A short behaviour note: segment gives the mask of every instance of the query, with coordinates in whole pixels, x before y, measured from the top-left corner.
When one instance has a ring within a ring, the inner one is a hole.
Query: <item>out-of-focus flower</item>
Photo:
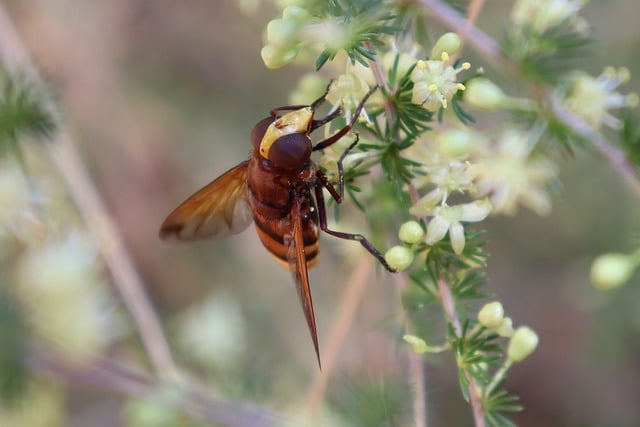
[[[464,228],[461,222],[476,222],[481,221],[487,217],[491,210],[491,204],[486,200],[477,200],[470,203],[451,206],[445,205],[435,207],[429,215],[433,215],[427,226],[426,244],[432,245],[441,240],[448,232],[453,249],[456,254],[461,254],[464,248],[465,244]],[[410,212],[415,215],[417,211]]]
[[[341,75],[332,83],[326,98],[328,102],[337,107],[341,107],[347,120],[351,119],[353,111],[366,95],[369,92],[370,88],[366,81],[353,72],[348,71],[347,73]],[[368,122],[368,116],[364,108],[361,113]]]
[[[570,88],[564,100],[564,105],[596,129],[600,128],[603,123],[612,128],[617,129],[621,127],[621,122],[607,110],[626,107],[634,107],[638,105],[638,95],[634,93],[623,95],[615,90],[630,79],[629,69],[624,68],[616,69],[612,67],[606,67],[598,77],[594,78],[582,72],[575,72],[570,79]]]
[[[411,74],[411,79],[414,83],[412,94],[412,102],[421,105],[429,111],[437,111],[441,108],[447,108],[448,104],[451,100],[458,90],[465,90],[465,86],[457,82],[457,74],[462,71],[470,69],[470,64],[465,62],[459,67],[455,68],[449,64],[449,55],[444,51],[440,60],[419,60]]]
[[[573,28],[576,32],[585,33],[588,29],[588,24],[586,20],[578,15],[583,6],[587,3],[588,0],[517,0],[514,5],[511,12],[511,19],[514,24],[518,26],[526,26],[531,28],[541,34],[551,28],[561,25]]]
[[[479,196],[489,196],[495,213],[513,214],[516,209],[517,203],[521,203],[540,215],[547,214],[551,208],[551,202],[545,188],[555,176],[556,172],[552,163],[544,158],[531,158],[527,134],[516,130],[508,130],[502,134],[493,149],[490,148],[469,166],[469,171],[475,182]]]
[[[434,132],[433,141],[436,151],[442,156],[447,159],[463,160],[468,158],[471,154],[486,143],[486,138],[474,131],[467,129],[447,129],[438,132]]]
[[[590,276],[591,281],[594,287],[601,290],[609,290],[617,288],[627,283],[637,269],[640,262],[640,252],[633,255],[618,253],[608,253],[599,256],[593,262],[591,267]]]
[[[297,86],[294,91],[290,94],[289,101],[291,105],[308,105],[324,93],[328,83],[327,79],[316,73],[306,73],[299,81]]]
[[[507,351],[507,357],[510,362],[519,362],[523,360],[533,352],[537,346],[539,341],[538,336],[533,330],[525,326],[517,328],[511,337]]]
[[[422,216],[426,215],[437,205],[446,202],[450,194],[457,192],[463,193],[474,189],[472,179],[468,171],[468,164],[459,161],[453,160],[437,169],[433,170],[425,177],[416,181],[418,187],[430,184],[435,187],[425,195],[418,200],[410,210],[410,213],[417,216]]]
[[[180,327],[179,342],[186,351],[199,362],[205,364],[213,363],[221,367],[227,367],[233,365],[244,352],[246,347],[246,341],[244,319],[239,306],[235,300],[227,296],[221,295],[214,295],[201,304],[190,308],[180,319]]]
[[[17,266],[18,282],[17,293],[27,310],[29,320],[33,323],[35,330],[39,335],[58,346],[61,350],[76,356],[82,356],[97,352],[104,348],[119,331],[119,320],[115,314],[113,302],[105,287],[102,286],[97,264],[95,250],[89,242],[83,240],[78,236],[74,236],[65,241],[50,242],[39,248],[25,254]]]

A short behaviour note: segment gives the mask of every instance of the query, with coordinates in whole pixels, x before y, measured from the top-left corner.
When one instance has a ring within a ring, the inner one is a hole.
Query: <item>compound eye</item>
[[[262,140],[269,126],[273,123],[274,119],[271,117],[267,117],[258,122],[254,127],[251,133],[251,141],[253,146],[256,151],[258,151]]]
[[[308,161],[311,155],[312,149],[312,144],[308,136],[302,133],[292,133],[281,137],[276,140],[270,148],[268,156],[270,160],[277,166],[287,169],[293,169],[301,167],[304,163]]]

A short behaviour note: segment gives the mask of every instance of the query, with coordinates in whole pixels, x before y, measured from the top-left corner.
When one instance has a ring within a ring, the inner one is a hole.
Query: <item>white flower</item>
[[[471,174],[469,174],[467,164],[456,160],[452,160],[445,164],[441,164],[436,170],[435,165],[431,168],[427,167],[428,173],[425,177],[416,180],[416,187],[421,187],[430,184],[436,186],[431,191],[418,200],[414,206],[410,209],[410,213],[417,216],[422,216],[427,215],[437,204],[446,203],[448,197],[451,193],[458,192],[462,193],[474,190]]]
[[[202,303],[189,309],[180,320],[180,332],[179,339],[182,347],[199,362],[207,364],[214,363],[222,367],[232,366],[244,352],[246,347],[246,341],[244,319],[238,304],[234,299],[223,295],[215,295]]]
[[[365,96],[369,92],[370,88],[366,81],[357,74],[352,72],[348,72],[338,77],[332,84],[326,97],[327,101],[336,107],[342,107],[347,122],[351,119],[352,113]],[[368,122],[368,117],[364,108],[361,113]]]
[[[449,63],[449,57],[445,51],[442,55],[441,60],[419,60],[411,74],[411,79],[414,83],[412,94],[412,102],[421,105],[426,109],[433,112],[437,111],[441,108],[446,108],[449,103],[458,90],[464,90],[465,86],[456,81],[458,72],[470,69],[470,63],[463,63],[459,68],[453,68]]]
[[[550,161],[543,158],[531,158],[527,134],[519,131],[510,130],[503,133],[493,149],[489,149],[477,159],[475,163],[469,166],[469,171],[474,178],[479,196],[489,195],[494,211],[509,214],[514,213],[518,202],[523,204],[540,215],[547,214],[551,208],[551,202],[545,188],[555,176],[555,169]]]
[[[491,210],[491,205],[488,200],[478,200],[470,203],[451,206],[445,205],[437,207],[433,209],[433,217],[427,226],[426,244],[432,245],[441,240],[448,232],[453,249],[456,254],[461,254],[464,248],[465,244],[464,228],[461,222],[478,222],[483,220],[487,217]]]
[[[612,67],[606,67],[600,75],[595,78],[581,72],[575,72],[570,80],[571,87],[564,101],[564,105],[592,126],[597,129],[603,124],[615,129],[619,129],[621,125],[620,121],[608,112],[609,109],[628,107],[635,107],[638,103],[638,96],[634,93],[623,95],[615,90],[630,79],[629,69],[621,68],[617,70]]]
[[[29,318],[35,328],[37,334],[59,346],[60,350],[76,356],[82,356],[101,351],[121,330],[120,320],[116,315],[114,302],[102,282],[99,272],[95,251],[90,242],[84,240],[77,234],[66,240],[50,242],[39,248],[28,253],[21,258],[17,267],[17,275],[18,281],[17,294],[28,309]]]
[[[588,23],[578,15],[583,6],[587,3],[587,0],[517,0],[512,9],[511,14],[511,20],[516,25],[526,25],[534,29],[539,33],[544,33],[547,29],[561,25],[569,26],[580,32],[585,32],[588,27]]]

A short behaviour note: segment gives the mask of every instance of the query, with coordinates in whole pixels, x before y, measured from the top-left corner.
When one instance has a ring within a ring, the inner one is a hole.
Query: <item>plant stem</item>
[[[60,354],[41,344],[32,344],[27,356],[23,361],[30,371],[43,375],[52,376],[74,386],[84,386],[98,390],[118,393],[137,398],[144,398],[154,391],[167,385],[179,391],[175,396],[175,401],[165,403],[173,406],[176,411],[186,413],[212,424],[230,427],[276,427],[286,424],[281,416],[265,408],[245,402],[227,400],[217,396],[192,382],[175,383],[158,381],[155,377],[137,366],[99,357],[92,357],[76,360]]]
[[[313,412],[324,399],[330,376],[333,372],[336,360],[344,343],[358,307],[367,286],[369,275],[372,265],[369,257],[362,257],[347,282],[347,287],[341,300],[341,303],[329,333],[323,359],[323,370],[318,373],[307,395],[305,407],[308,412]]]
[[[513,362],[507,359],[500,368],[494,375],[491,382],[487,386],[484,391],[485,396],[489,396],[504,377],[511,366],[512,366]]]
[[[446,316],[451,324],[452,324],[457,337],[462,337],[462,327],[456,311],[454,299],[449,286],[444,280],[438,280],[438,289],[442,305]],[[473,415],[475,427],[485,427],[485,421],[483,408],[478,391],[479,389],[474,377],[467,371],[464,371],[469,384],[468,387],[468,393]]]
[[[87,227],[92,235],[98,240],[103,258],[112,275],[114,283],[133,318],[141,337],[144,346],[156,372],[163,376],[175,376],[178,372],[159,321],[145,292],[143,283],[134,266],[116,226],[109,216],[108,211],[88,173],[75,146],[70,132],[62,119],[59,111],[50,97],[46,97],[45,107],[51,115],[56,128],[52,143],[47,145],[51,156],[79,209]],[[42,78],[4,7],[0,3],[0,56],[7,70],[16,75],[23,75],[43,91],[45,86]]]
[[[413,392],[413,418],[415,427],[427,427],[427,409],[425,393],[425,377],[424,364],[421,356],[417,355],[407,347],[406,353],[408,360],[408,380],[412,384]],[[378,84],[388,93],[391,91],[382,66],[377,58],[369,62],[373,73]],[[393,105],[389,102],[384,102],[385,116],[388,126],[392,129],[396,114]],[[397,276],[396,282],[399,296],[401,296],[403,291],[407,288],[408,278],[404,272]],[[398,130],[394,136],[396,142],[400,143],[400,135]],[[368,49],[372,49],[373,45],[367,44]]]

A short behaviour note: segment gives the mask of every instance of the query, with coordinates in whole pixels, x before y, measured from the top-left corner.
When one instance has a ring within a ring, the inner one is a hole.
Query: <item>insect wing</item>
[[[293,200],[291,211],[291,234],[285,236],[285,243],[288,247],[288,251],[287,255],[290,269],[292,273],[304,313],[311,335],[319,365],[320,367],[320,361],[318,339],[313,305],[308,275],[308,271],[304,247],[302,216],[302,204],[300,200]]]
[[[244,230],[253,220],[251,210],[245,196],[248,168],[249,161],[245,161],[225,173],[190,197],[175,209],[166,219],[162,225],[159,233],[161,238],[187,241],[205,239],[220,239]]]

